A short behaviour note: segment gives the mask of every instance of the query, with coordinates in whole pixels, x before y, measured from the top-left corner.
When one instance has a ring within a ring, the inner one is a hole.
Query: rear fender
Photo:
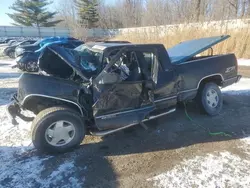
[[[223,82],[224,82],[224,78],[222,74],[217,73],[217,74],[210,75],[203,78],[199,81],[197,88],[198,89],[202,87],[203,87],[203,85],[209,82],[213,82],[217,84],[218,86],[222,86]]]

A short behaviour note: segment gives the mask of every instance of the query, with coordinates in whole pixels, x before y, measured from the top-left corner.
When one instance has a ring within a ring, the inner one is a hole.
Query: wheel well
[[[80,107],[73,103],[61,100],[44,97],[38,96],[34,96],[25,100],[22,106],[26,109],[31,111],[36,114],[37,114],[41,111],[47,108],[53,107],[56,106],[62,106],[67,107],[73,109],[78,112],[79,112],[79,114],[83,115],[83,112],[81,108],[80,110]]]
[[[223,81],[222,76],[220,75],[213,75],[215,76],[211,76],[206,78],[202,80],[201,81],[199,85],[199,88],[203,87],[206,83],[212,82],[218,85],[219,86],[221,86]]]

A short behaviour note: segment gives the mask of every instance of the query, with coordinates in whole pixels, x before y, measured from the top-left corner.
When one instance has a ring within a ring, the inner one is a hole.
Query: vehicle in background
[[[76,42],[80,41],[76,39],[71,37],[48,37],[50,38],[46,38],[39,40],[33,44],[29,45],[23,45],[16,48],[15,53],[15,57],[21,56],[23,54],[27,52],[36,52],[34,51],[38,50],[44,46],[45,44],[54,42],[58,41],[62,41],[66,42],[69,41]]]
[[[0,44],[0,54],[3,55],[5,55],[3,53],[6,48],[12,45],[16,42],[18,41],[14,40],[9,40],[8,43]]]
[[[108,43],[131,43],[128,41],[112,41],[102,40],[98,40],[94,42]]]
[[[17,40],[13,39],[14,40],[10,40],[7,44],[7,46],[10,46],[17,42]]]
[[[0,40],[0,44],[6,44],[8,41],[14,39],[12,38],[3,38]]]
[[[18,64],[14,67],[20,68],[18,69],[28,72],[37,72],[39,69],[38,64],[38,60],[40,55],[45,48],[50,45],[55,44],[62,47],[66,48],[73,49],[83,44],[83,42],[76,39],[74,40],[65,40],[59,41],[49,42],[45,44],[39,49],[33,52],[26,52],[16,58],[16,63]]]
[[[1,45],[1,44],[5,44],[9,42],[11,40],[13,40],[13,38],[5,38],[0,41],[0,47]]]
[[[16,47],[23,45],[28,45],[33,44],[37,41],[35,40],[23,40],[25,41],[17,42],[15,43],[10,46],[5,48],[3,52],[4,54],[5,55],[10,57],[11,58],[15,58],[15,51]]]
[[[166,50],[162,44],[97,43],[86,44],[72,50],[53,45],[46,47],[39,59],[39,67],[45,74],[33,74],[25,73],[20,77],[18,91],[13,97],[12,103],[7,107],[9,116],[13,124],[18,124],[15,118],[17,116],[26,121],[32,121],[32,140],[35,147],[39,150],[47,152],[65,152],[79,145],[87,134],[102,136],[136,125],[146,126],[143,122],[174,112],[178,103],[194,100],[198,103],[202,111],[211,116],[217,115],[222,111],[223,100],[220,88],[228,86],[239,81],[238,68],[237,60],[234,54],[216,55],[211,54],[197,56],[214,45],[228,38],[230,36],[220,36],[186,41]],[[36,117],[27,117],[22,114],[22,110],[31,110]]]
[[[0,43],[0,48],[5,48],[9,46],[10,46],[16,42],[18,41],[13,39],[11,41],[10,39],[7,43],[1,44]]]

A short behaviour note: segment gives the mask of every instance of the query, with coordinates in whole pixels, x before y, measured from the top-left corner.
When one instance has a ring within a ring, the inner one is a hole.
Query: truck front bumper
[[[34,118],[32,117],[28,117],[22,114],[21,113],[22,109],[20,108],[20,104],[19,106],[17,99],[16,101],[16,95],[15,95],[11,98],[11,102],[7,105],[6,109],[7,113],[7,115],[9,119],[13,125],[18,125],[18,123],[16,119],[16,117],[18,117],[25,121],[30,122],[28,121],[33,121]]]
[[[20,109],[18,105],[17,106],[13,100],[12,102],[7,105],[6,109],[8,118],[11,122],[13,125],[18,125],[18,121],[17,123],[16,118],[18,114],[19,112],[20,114]]]

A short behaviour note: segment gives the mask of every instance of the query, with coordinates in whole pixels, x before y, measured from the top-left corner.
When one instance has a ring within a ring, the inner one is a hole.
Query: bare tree
[[[122,12],[122,17],[123,25],[126,27],[132,27],[139,26],[141,25],[142,13],[143,0],[121,0],[121,5],[120,9]]]
[[[122,14],[120,10],[119,6],[115,5],[106,5],[104,1],[100,1],[100,3],[98,8],[99,16],[100,14],[99,21],[99,27],[104,28],[122,28],[123,26],[122,18]]]
[[[55,7],[55,8],[58,12],[58,16],[63,20],[65,20],[59,25],[65,27],[66,27],[70,29],[73,36],[80,39],[85,40],[86,40],[87,36],[87,30],[80,25],[78,21],[78,17],[77,13],[76,8],[74,5],[74,0],[60,0],[60,4],[58,3]]]
[[[172,23],[172,12],[170,4],[168,0],[147,0],[145,5],[146,5],[143,13],[142,24],[145,25],[163,25]]]
[[[110,3],[106,0],[99,0],[98,12],[99,16],[99,21],[97,26],[101,28],[118,28],[129,27],[152,26],[164,25],[168,24],[187,23],[201,21],[220,20],[224,20],[240,18],[246,18],[250,17],[250,0],[179,0],[114,0],[114,3]],[[60,18],[65,21],[60,24],[70,28],[72,25],[77,25],[78,16],[76,13],[76,9],[74,6],[74,0],[61,0],[57,8]]]
[[[74,5],[74,0],[60,0],[60,4],[58,3],[55,7],[55,8],[58,12],[58,16],[64,20],[61,24],[62,26],[67,27],[71,27],[71,26],[76,24],[77,22],[77,18],[76,9]]]
[[[195,9],[196,18],[195,18],[197,22],[200,20],[201,12],[201,0],[196,0],[196,11]]]

